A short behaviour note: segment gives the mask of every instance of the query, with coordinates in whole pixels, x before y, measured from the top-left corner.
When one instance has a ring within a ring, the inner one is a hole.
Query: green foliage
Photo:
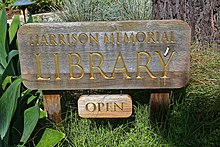
[[[16,0],[0,0],[0,7],[2,7],[3,3],[6,7],[11,7],[12,5]],[[0,9],[1,11],[1,8]]]
[[[65,136],[65,134],[59,131],[53,130],[54,129],[49,129],[47,128],[44,133],[40,141],[37,145],[36,147],[43,147],[54,146],[62,140]]]
[[[134,106],[134,110],[135,114],[131,118],[127,119],[101,119],[103,120],[97,119],[80,119],[74,111],[70,109],[68,117],[67,116],[63,123],[65,128],[59,128],[66,132],[66,137],[64,142],[59,146],[72,146],[70,147],[79,146],[107,146],[118,147],[149,146],[159,146],[165,142],[167,142],[159,135],[159,131],[153,128],[151,125],[149,117],[149,108],[146,104],[142,105]]]
[[[0,109],[1,107],[0,116],[0,133],[2,141],[8,131],[10,124],[12,118],[15,112],[17,105],[17,101],[20,95],[20,89],[21,79],[17,79],[11,84],[1,96],[0,103]]]
[[[25,110],[24,113],[24,127],[25,125],[23,132],[20,142],[26,143],[35,127],[40,116],[40,111],[38,106],[34,106],[32,107],[31,107]]]
[[[3,5],[0,15],[0,58],[0,109],[1,107],[0,116],[0,146],[6,146],[14,145],[23,146],[27,144],[36,126],[39,119],[46,115],[40,111],[38,100],[42,95],[42,91],[32,91],[25,88],[22,84],[22,80],[20,76],[20,71],[18,54],[17,39],[17,32],[20,26],[20,21],[18,16],[15,17],[11,24],[11,26],[7,25],[7,23],[5,7]],[[52,133],[56,136],[62,134],[56,131]],[[48,143],[49,146],[53,145],[57,142]]]
[[[53,10],[54,7],[59,8],[60,8],[61,4],[62,4],[62,0],[35,0],[36,3],[30,6],[29,7],[28,9],[31,14],[35,14],[49,12],[52,10]]]
[[[0,41],[0,49],[1,47],[0,54],[0,59],[1,67],[2,65],[5,69],[6,65],[6,55],[7,57],[6,44],[7,26],[6,11],[7,10],[3,9],[1,14],[0,15],[0,29],[1,27],[0,32],[1,36]]]
[[[137,20],[150,19],[152,8],[152,1],[150,0],[114,0],[116,1],[110,0],[63,0],[63,9],[64,10],[60,11],[59,17],[64,21],[68,21],[72,22],[79,21],[92,21],[111,20]]]
[[[9,29],[9,36],[10,40],[9,43],[11,44],[17,33],[17,31],[20,26],[20,18],[18,14],[17,16],[15,16],[13,20]]]

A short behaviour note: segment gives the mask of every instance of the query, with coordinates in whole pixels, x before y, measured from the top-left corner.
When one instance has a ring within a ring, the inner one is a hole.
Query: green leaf
[[[15,36],[16,37],[17,32],[20,26],[20,18],[19,15],[15,16],[13,20],[9,29],[10,45],[13,40]]]
[[[6,37],[7,27],[7,23],[6,12],[5,7],[3,4],[0,16],[0,63],[4,66],[2,67],[6,67],[7,64],[6,59],[7,54],[6,47]]]
[[[65,136],[65,134],[56,130],[51,129],[47,128],[44,133],[41,139],[37,145],[36,147],[53,147],[62,140]]]
[[[7,76],[4,80],[2,84],[2,88],[4,91],[8,83],[9,84],[10,83],[11,85],[12,81],[11,76]]]
[[[12,59],[16,56],[18,55],[18,51],[16,50],[11,50],[13,51],[9,52],[7,59],[8,57],[8,63],[2,75],[2,79],[6,78],[8,76],[15,76],[16,72],[15,74],[15,70],[13,66],[13,60]],[[1,78],[0,80],[1,82]]]
[[[42,97],[42,92],[43,91],[39,90],[34,94],[31,94],[32,90],[28,89],[24,92],[23,93],[24,97],[25,95],[29,96],[27,99],[27,104],[29,104],[37,98]],[[23,98],[22,97],[22,99],[23,99]]]
[[[11,121],[12,118],[16,108],[17,104],[17,99],[19,98],[20,94],[20,87],[22,80],[21,78],[18,78],[9,86],[3,94],[0,99],[0,110],[1,108],[0,115],[0,135],[1,139],[3,139],[7,132],[9,128]]]
[[[18,60],[17,63],[17,72],[20,76],[21,75],[20,62],[20,60]]]
[[[28,19],[27,23],[33,23],[33,18],[31,14]]]
[[[3,142],[5,141],[0,139],[0,147],[8,147],[9,145],[5,142]]]
[[[24,101],[25,105],[27,104],[31,104],[29,103],[38,97],[36,96],[31,93],[33,91],[29,89],[26,89],[26,90],[22,92],[22,96],[20,100],[21,105]]]
[[[38,97],[34,95],[33,95],[29,97],[27,103],[28,104],[29,104],[34,100]]]
[[[15,57],[17,54],[18,56],[18,50],[12,50],[12,52],[11,50],[7,56],[8,63],[9,62],[10,62],[14,56]]]
[[[47,112],[40,109],[40,117],[38,118],[42,118],[47,117]]]
[[[3,66],[0,64],[0,79],[2,74],[3,74],[4,70]]]
[[[38,106],[34,106],[30,108],[29,107],[26,111],[25,109],[24,116],[24,128],[21,140],[19,141],[22,142],[25,144],[33,131],[38,121],[40,114],[40,110]]]

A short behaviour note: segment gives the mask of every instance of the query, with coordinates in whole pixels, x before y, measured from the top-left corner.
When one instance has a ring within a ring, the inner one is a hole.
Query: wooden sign
[[[78,112],[80,117],[87,118],[126,118],[131,116],[132,112],[132,101],[130,96],[128,95],[84,95],[80,97],[78,101]]]
[[[158,89],[179,88],[185,86],[189,78],[190,51],[191,29],[185,22],[178,20],[145,20],[141,21],[89,22],[55,23],[48,23],[27,24],[21,27],[18,33],[18,39],[21,67],[22,78],[26,79],[24,83],[27,87],[32,89],[53,90],[91,89]]]

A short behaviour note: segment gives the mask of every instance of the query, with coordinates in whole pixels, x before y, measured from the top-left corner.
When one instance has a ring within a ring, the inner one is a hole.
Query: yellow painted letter
[[[104,61],[103,55],[100,53],[96,52],[92,52],[91,54],[90,52],[90,79],[95,79],[94,74],[94,70],[95,68],[98,69],[101,74],[105,79],[109,79],[102,69],[101,68],[102,65]],[[94,65],[94,56],[98,56],[100,59],[99,65],[97,66]]]
[[[151,78],[156,78],[153,74],[148,67],[149,64],[151,59],[151,55],[147,52],[137,52],[137,79],[142,79],[141,74],[140,76],[141,71],[140,73],[140,68],[144,68],[148,74]],[[141,55],[143,55],[147,56],[148,60],[146,64],[144,65],[140,65],[141,61],[140,61],[141,59]]]
[[[58,53],[55,53],[54,55],[55,69],[55,78],[56,80],[60,80],[60,71],[59,58]]]
[[[36,56],[36,64],[37,76],[37,80],[50,80],[49,76],[48,78],[43,78],[42,75],[41,71],[40,58],[40,54],[38,53],[34,56]]]
[[[115,74],[116,69],[117,70],[124,71],[125,75],[126,75],[126,79],[131,79],[131,77],[130,77],[127,69],[123,58],[121,52],[119,52],[118,56],[115,63],[113,71],[111,75],[111,79],[114,79],[115,77],[114,78]],[[122,67],[120,68],[115,67],[118,65],[119,60],[121,60]]]
[[[75,53],[70,53],[68,54],[69,62],[69,66],[70,74],[70,78],[71,80],[82,79],[84,75],[84,71],[83,67],[78,63],[80,63],[80,59],[81,59],[79,54]],[[74,67],[77,67],[80,71],[80,75],[78,77],[74,77]],[[77,61],[74,65],[73,62],[73,57],[72,59],[73,55],[77,57]]]
[[[171,60],[175,53],[175,51],[173,51],[168,59],[167,63],[165,63],[160,53],[160,52],[157,51],[155,52],[161,63],[163,72],[162,73],[162,77],[160,78],[168,78],[167,74],[168,70],[168,66]]]

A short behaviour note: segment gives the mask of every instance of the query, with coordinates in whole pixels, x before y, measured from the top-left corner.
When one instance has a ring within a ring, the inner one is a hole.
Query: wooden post
[[[169,100],[169,93],[151,93],[150,100],[150,116],[151,118],[154,122],[158,120],[159,122],[159,120],[163,120],[166,116],[168,110]]]
[[[44,94],[43,97],[44,105],[44,109],[47,111],[49,119],[55,122],[56,123],[57,123],[61,122],[62,118],[61,120],[61,99],[60,94]]]

